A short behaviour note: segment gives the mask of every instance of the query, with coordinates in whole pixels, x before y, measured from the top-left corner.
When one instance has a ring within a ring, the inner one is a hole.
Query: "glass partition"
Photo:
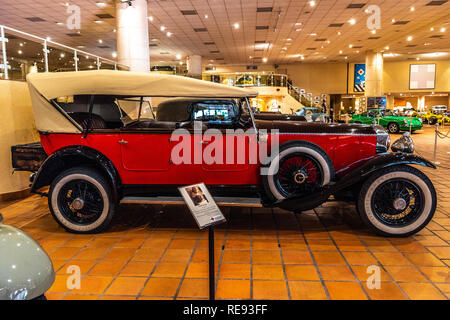
[[[19,80],[25,80],[28,73],[33,72],[60,72],[101,69],[130,71],[127,66],[119,65],[115,61],[72,48],[58,43],[11,28],[0,25],[0,79]]]

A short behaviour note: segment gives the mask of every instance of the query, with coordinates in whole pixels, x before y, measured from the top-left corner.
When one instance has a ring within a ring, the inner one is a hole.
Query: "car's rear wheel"
[[[394,133],[398,133],[400,131],[399,126],[396,122],[392,122],[388,124],[388,129],[389,133],[394,134]]]
[[[334,179],[334,168],[331,160],[325,151],[318,146],[312,143],[304,141],[292,141],[281,146],[278,155],[276,155],[267,168],[267,172],[262,176],[263,184],[267,197],[272,201],[276,201],[309,194],[316,191]]]
[[[378,233],[385,236],[404,237],[414,234],[424,228],[432,218],[436,209],[437,200],[435,190],[432,183],[425,174],[415,168],[407,166],[396,166],[376,173],[367,180],[362,186],[357,204],[358,210],[362,219],[367,225]]]
[[[51,213],[57,222],[63,227],[70,232],[77,233],[95,233],[104,230],[110,223],[115,211],[115,203],[112,197],[111,187],[107,180],[99,173],[93,169],[80,167],[67,170],[63,172],[51,183],[48,201]]]
[[[437,118],[435,117],[430,117],[428,123],[428,124],[433,125],[437,123]]]

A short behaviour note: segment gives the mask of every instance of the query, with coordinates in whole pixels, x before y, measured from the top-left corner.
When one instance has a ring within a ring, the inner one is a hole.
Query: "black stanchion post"
[[[209,229],[209,292],[210,300],[215,300],[215,272],[214,251],[214,231],[213,226],[211,226],[207,229]]]

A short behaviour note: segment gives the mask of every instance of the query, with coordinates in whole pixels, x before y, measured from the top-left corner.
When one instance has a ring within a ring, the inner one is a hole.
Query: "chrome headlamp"
[[[381,126],[374,126],[377,136],[376,152],[379,153],[383,153],[387,152],[390,146],[390,137],[387,131]]]
[[[409,132],[405,132],[402,137],[397,140],[392,144],[391,148],[393,152],[414,153],[415,147],[414,148],[414,143],[411,137]]]

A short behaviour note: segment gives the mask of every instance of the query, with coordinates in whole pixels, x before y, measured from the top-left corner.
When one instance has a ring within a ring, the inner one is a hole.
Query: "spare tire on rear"
[[[334,178],[334,167],[330,158],[326,152],[316,144],[310,142],[298,140],[299,141],[291,141],[280,146],[278,155],[274,155],[273,160],[266,166],[268,170],[262,177],[262,181],[265,192],[270,201],[277,201],[299,196],[306,195],[316,191],[331,182]]]

